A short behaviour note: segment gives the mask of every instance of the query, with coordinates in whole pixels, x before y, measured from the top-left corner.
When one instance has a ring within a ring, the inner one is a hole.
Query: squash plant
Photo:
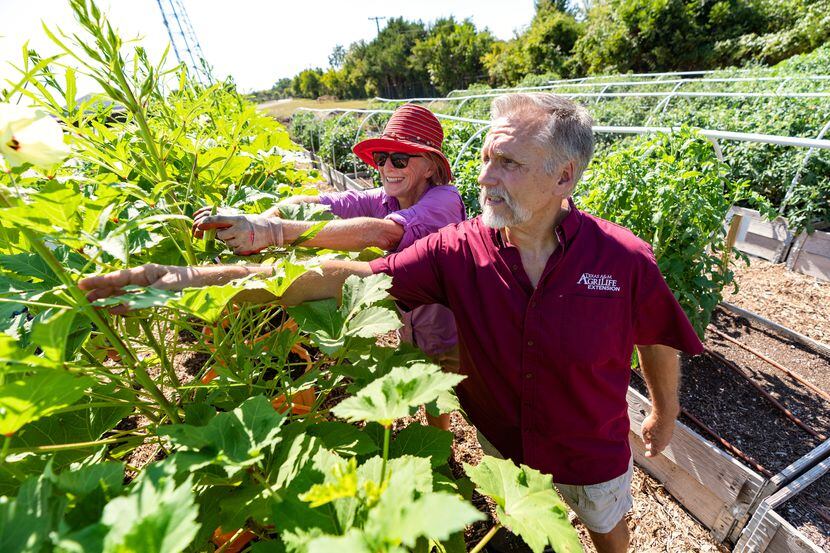
[[[91,0],[70,1],[81,29],[78,35],[46,30],[63,53],[47,60],[27,50],[19,76],[0,97],[0,156],[0,434],[0,551],[62,552],[295,551],[464,551],[464,526],[483,517],[470,503],[471,481],[499,504],[501,523],[521,535],[536,552],[553,543],[559,552],[581,550],[548,477],[497,459],[459,479],[448,468],[452,434],[415,424],[392,436],[392,420],[412,414],[423,404],[435,415],[458,407],[451,390],[462,377],[443,373],[415,349],[379,347],[375,336],[400,327],[399,317],[387,297],[390,280],[384,275],[346,281],[342,302],[320,301],[285,309],[237,304],[233,298],[243,290],[264,288],[277,296],[321,259],[347,254],[303,249],[269,251],[253,260],[273,266],[270,276],[179,292],[140,288],[90,304],[75,283],[83,276],[149,263],[211,263],[218,255],[233,263],[237,259],[217,244],[190,238],[191,211],[208,203],[259,212],[290,194],[308,194],[314,174],[296,167],[286,130],[242,100],[229,82],[204,88],[189,81],[183,69],[151,63],[140,46],[129,51]],[[105,93],[78,103],[75,98],[78,73],[95,79]],[[291,217],[327,218],[316,210],[292,207]],[[114,316],[106,309],[117,302],[132,308],[126,316]]]

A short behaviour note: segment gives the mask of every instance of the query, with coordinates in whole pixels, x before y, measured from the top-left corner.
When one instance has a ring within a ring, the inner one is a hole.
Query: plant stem
[[[171,381],[174,387],[178,388],[180,382],[177,377],[170,361],[167,357],[164,350],[160,344],[156,339],[153,333],[149,323],[146,319],[140,317],[139,323],[147,338],[149,344],[159,358],[161,364]]]
[[[501,524],[497,524],[488,531],[488,532],[482,539],[469,553],[480,553],[484,547],[493,537],[502,526]]]
[[[130,106],[132,114],[139,126],[139,133],[144,140],[156,166],[157,173],[162,182],[169,180],[165,167],[165,163],[158,150],[155,138],[149,126],[142,107],[136,98],[126,78],[122,65],[118,62],[112,64],[112,70],[117,81],[122,88],[122,92],[126,95],[132,105]],[[186,260],[188,264],[193,265],[197,263],[190,235],[190,229],[181,221],[175,221],[183,238],[186,252]],[[177,204],[171,196],[168,200],[171,206]],[[178,212],[182,214],[180,207]]]
[[[386,472],[387,462],[389,454],[389,448],[391,432],[391,425],[384,425],[384,434],[383,457],[381,477],[381,487],[386,477]]]
[[[95,325],[104,335],[118,352],[133,371],[139,384],[146,389],[153,398],[174,422],[180,422],[176,409],[167,400],[155,384],[145,369],[126,345],[102,316],[87,300],[84,294],[73,281],[50,249],[45,246],[37,235],[29,229],[21,228],[20,230],[37,253],[66,287],[75,304]],[[6,207],[13,207],[4,192],[0,189],[0,201]]]
[[[94,441],[63,444],[56,444],[16,449],[10,449],[9,452],[14,453],[28,452],[37,453],[44,453],[92,447],[96,447],[100,445],[105,445],[132,441],[143,442],[146,436],[139,436],[134,438],[108,438]]]
[[[5,437],[1,452],[0,453],[0,464],[4,464],[8,453],[11,442],[11,435],[4,436]]]

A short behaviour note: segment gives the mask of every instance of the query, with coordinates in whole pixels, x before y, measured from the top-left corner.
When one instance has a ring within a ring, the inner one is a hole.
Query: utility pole
[[[379,24],[379,20],[384,20],[387,18],[385,17],[379,17],[375,16],[377,17],[371,17],[367,18],[370,20],[374,20],[376,24],[377,31],[378,35],[380,32]]]

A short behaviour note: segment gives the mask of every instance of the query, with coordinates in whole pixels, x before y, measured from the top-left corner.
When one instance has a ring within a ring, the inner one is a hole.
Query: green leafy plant
[[[586,173],[576,198],[580,207],[593,214],[626,227],[651,245],[662,273],[701,338],[713,311],[721,299],[723,288],[732,282],[733,274],[723,259],[725,239],[724,221],[730,207],[741,201],[751,201],[770,215],[772,211],[759,195],[751,192],[747,181],[735,181],[731,177],[729,168],[718,160],[710,143],[690,129],[683,129],[673,134],[660,134],[656,137],[639,139],[626,148],[595,159]]]

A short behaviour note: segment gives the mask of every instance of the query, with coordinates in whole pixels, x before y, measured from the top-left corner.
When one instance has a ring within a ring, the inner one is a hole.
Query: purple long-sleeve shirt
[[[318,195],[318,202],[330,207],[332,213],[341,218],[368,217],[391,220],[403,226],[404,234],[394,252],[398,252],[412,245],[415,241],[451,224],[459,223],[465,219],[465,210],[459,193],[453,185],[431,186],[420,199],[411,207],[402,210],[397,199],[387,195],[382,187],[364,191],[348,191]],[[457,334],[454,317],[449,309],[436,303],[420,307],[403,314],[404,326],[400,333],[401,339],[412,343],[432,357],[457,346]]]

